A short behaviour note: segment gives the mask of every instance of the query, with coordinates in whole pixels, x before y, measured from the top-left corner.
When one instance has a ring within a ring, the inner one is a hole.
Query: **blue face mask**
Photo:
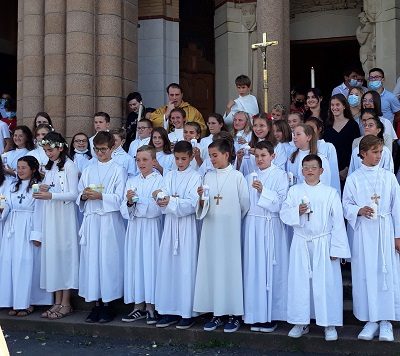
[[[369,89],[374,90],[378,90],[382,85],[382,81],[378,80],[373,80],[375,81],[369,81],[368,85]]]
[[[357,83],[356,87],[362,87],[363,85],[363,81],[357,81]]]
[[[356,95],[352,94],[351,93],[348,97],[348,102],[351,107],[355,107],[359,105],[360,101],[360,97]]]
[[[6,112],[6,118],[10,119],[16,117],[16,113],[14,112]]]
[[[358,82],[356,79],[350,79],[349,84],[350,86],[355,87],[357,86]]]

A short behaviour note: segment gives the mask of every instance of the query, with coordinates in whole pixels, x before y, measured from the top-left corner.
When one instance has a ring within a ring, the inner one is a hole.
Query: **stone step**
[[[26,318],[9,317],[6,310],[1,310],[0,315],[0,324],[6,335],[8,331],[16,331],[37,332],[39,337],[43,337],[43,333],[54,334],[61,334],[69,336],[80,335],[90,337],[99,337],[107,339],[121,339],[128,340],[133,343],[137,341],[158,345],[166,344],[179,345],[192,345],[199,348],[233,347],[237,353],[240,347],[263,351],[288,351],[337,354],[350,354],[357,353],[367,355],[389,355],[398,354],[400,347],[400,331],[398,323],[394,324],[395,342],[391,343],[380,342],[376,339],[369,342],[357,340],[357,335],[362,327],[358,325],[347,325],[338,329],[339,340],[335,342],[325,342],[323,328],[311,324],[310,333],[299,339],[292,339],[286,336],[291,326],[285,323],[281,323],[276,331],[270,334],[251,332],[248,326],[242,326],[238,332],[231,334],[218,330],[214,332],[206,332],[202,330],[202,326],[207,319],[203,317],[199,317],[196,325],[187,330],[179,330],[172,326],[168,328],[162,329],[147,325],[144,320],[131,323],[120,322],[121,314],[113,322],[106,324],[89,324],[84,322],[87,312],[78,311],[66,318],[52,321],[40,318],[40,313],[36,312]]]

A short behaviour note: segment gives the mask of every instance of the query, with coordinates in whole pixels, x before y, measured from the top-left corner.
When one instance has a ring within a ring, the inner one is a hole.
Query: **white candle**
[[[302,204],[306,204],[307,205],[307,209],[305,213],[310,213],[311,211],[309,198],[306,196],[305,195],[302,199]]]
[[[311,88],[315,88],[315,71],[314,67],[311,67]]]
[[[251,175],[252,179],[253,182],[257,180],[258,178],[258,174],[256,172],[253,172],[249,175]]]
[[[6,197],[2,195],[0,195],[0,208],[3,209],[5,208]]]
[[[202,200],[207,200],[209,197],[209,187],[206,183],[205,185],[204,183],[203,188]]]
[[[32,187],[32,193],[38,193],[39,191],[39,184],[33,184]]]
[[[191,141],[190,141],[193,148],[195,148],[197,145],[197,140],[195,139],[191,139]]]
[[[157,200],[161,200],[165,199],[167,195],[162,191],[158,192],[157,196]]]
[[[374,220],[378,219],[377,218],[378,205],[374,202],[371,202],[370,204],[370,208],[374,210],[372,217],[371,215],[370,219]]]

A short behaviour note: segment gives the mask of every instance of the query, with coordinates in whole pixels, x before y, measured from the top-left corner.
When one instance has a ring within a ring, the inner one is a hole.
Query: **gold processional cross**
[[[252,44],[251,48],[254,50],[258,49],[262,50],[261,51],[263,62],[263,79],[264,99],[264,110],[267,114],[268,112],[268,83],[267,62],[267,47],[272,46],[278,45],[278,41],[267,41],[267,33],[262,33],[263,39],[264,40],[260,43]]]

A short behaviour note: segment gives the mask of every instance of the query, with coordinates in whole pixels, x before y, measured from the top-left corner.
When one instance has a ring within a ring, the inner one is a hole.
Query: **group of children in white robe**
[[[199,314],[212,313],[212,317],[204,326],[204,330],[211,331],[223,326],[225,332],[238,331],[242,319],[253,331],[273,332],[279,320],[295,324],[288,335],[297,338],[308,332],[311,318],[325,328],[325,340],[337,340],[336,326],[343,326],[343,304],[340,259],[351,259],[352,269],[354,315],[367,323],[358,337],[367,341],[378,335],[381,341],[393,341],[391,321],[400,319],[399,255],[400,247],[399,220],[399,185],[391,172],[379,167],[383,144],[377,136],[367,135],[360,142],[359,153],[363,163],[347,179],[343,195],[343,210],[338,191],[320,181],[325,169],[322,157],[314,154],[303,155],[297,183],[289,189],[288,174],[273,163],[275,156],[273,144],[266,140],[254,143],[254,170],[245,176],[232,165],[234,143],[226,139],[216,139],[208,145],[208,156],[201,160],[209,165],[202,176],[193,166],[193,162],[202,155],[189,141],[177,141],[173,146],[174,169],[166,170],[163,177],[155,168],[157,153],[155,146],[138,145],[134,152],[138,174],[131,174],[114,160],[115,135],[100,130],[93,139],[93,153],[97,158],[84,168],[78,183],[79,172],[75,164],[66,156],[67,146],[61,135],[51,131],[40,142],[49,160],[45,167],[45,177],[41,183],[39,162],[27,156],[17,159],[17,182],[2,185],[5,202],[0,207],[4,227],[0,253],[0,286],[10,286],[0,291],[0,307],[11,307],[10,315],[25,316],[33,311],[33,304],[51,304],[52,292],[56,292],[54,305],[41,316],[57,320],[72,313],[69,290],[77,289],[84,300],[95,304],[86,322],[109,322],[115,317],[109,302],[123,297],[126,303],[134,303],[133,311],[121,319],[128,322],[145,319],[147,323],[163,328],[174,324],[181,329],[190,328]],[[78,220],[75,201],[83,215],[78,244]],[[148,120],[140,120],[141,131],[151,130]],[[344,219],[348,220],[351,254]]]

